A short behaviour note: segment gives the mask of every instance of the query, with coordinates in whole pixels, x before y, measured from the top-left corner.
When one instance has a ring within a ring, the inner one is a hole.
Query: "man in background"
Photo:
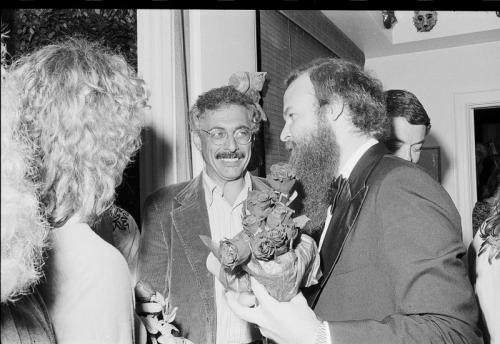
[[[398,90],[394,89],[385,91],[386,107],[387,115],[392,119],[392,127],[391,136],[385,142],[386,145],[390,152],[403,159],[416,163],[419,161],[420,153],[426,137],[430,130],[431,126],[430,119],[421,103],[413,93],[405,90]]]
[[[252,176],[247,170],[251,155],[254,134],[259,130],[261,115],[250,98],[230,86],[211,89],[200,96],[190,111],[190,125],[195,145],[202,155],[205,165],[203,171],[195,178],[190,181],[164,187],[156,191],[146,199],[139,252],[138,280],[146,282],[167,298],[172,306],[179,306],[175,323],[182,336],[198,344],[252,343],[261,337],[257,328],[234,315],[227,306],[224,296],[224,288],[207,269],[206,264],[209,251],[198,236],[205,235],[217,242],[222,239],[232,237],[242,230],[241,216],[243,203],[247,197],[248,191],[269,188],[260,178]]]

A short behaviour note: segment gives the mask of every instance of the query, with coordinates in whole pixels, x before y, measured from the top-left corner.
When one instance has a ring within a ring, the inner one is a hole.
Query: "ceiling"
[[[382,11],[333,11],[323,10],[323,14],[350,38],[364,53],[366,58],[371,58],[429,50],[496,41],[500,41],[500,19],[494,11],[437,11],[437,24],[430,32],[417,32],[413,22],[414,11],[394,11],[398,22],[390,29],[385,29],[382,22]]]

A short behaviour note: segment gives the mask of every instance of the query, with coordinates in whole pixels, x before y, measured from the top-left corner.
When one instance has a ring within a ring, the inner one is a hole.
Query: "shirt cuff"
[[[315,344],[332,344],[329,325],[327,321],[323,321],[319,327],[316,337]]]

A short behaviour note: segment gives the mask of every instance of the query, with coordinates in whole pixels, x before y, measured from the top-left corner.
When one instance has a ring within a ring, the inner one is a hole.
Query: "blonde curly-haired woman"
[[[140,135],[147,99],[147,92],[143,82],[121,56],[111,52],[101,45],[81,39],[71,38],[60,43],[45,46],[17,60],[13,66],[12,73],[21,83],[21,101],[22,121],[38,148],[36,157],[37,181],[41,186],[39,193],[46,217],[52,228],[50,236],[52,248],[47,261],[46,280],[41,290],[53,322],[57,343],[92,343],[129,344],[133,342],[133,303],[132,288],[127,263],[119,251],[97,235],[90,227],[113,203],[116,186],[120,184],[124,169],[140,145]]]

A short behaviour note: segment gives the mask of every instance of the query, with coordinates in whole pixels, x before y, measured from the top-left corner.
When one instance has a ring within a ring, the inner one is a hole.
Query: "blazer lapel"
[[[180,205],[172,211],[173,226],[180,240],[190,266],[194,273],[201,297],[204,303],[206,314],[214,329],[216,325],[215,316],[215,308],[214,285],[212,276],[208,271],[206,267],[206,260],[210,252],[200,239],[199,235],[205,235],[211,237],[208,214],[205,201],[201,175],[191,181],[175,198]]]
[[[338,261],[347,238],[354,227],[368,190],[368,186],[366,182],[370,174],[381,159],[388,151],[382,143],[378,143],[373,146],[363,155],[354,168],[348,180],[341,189],[337,199],[332,210],[332,216],[321,250],[322,256],[326,258],[322,262],[323,276],[319,284],[309,294],[309,304],[314,307],[322,290],[325,286],[333,271]]]

